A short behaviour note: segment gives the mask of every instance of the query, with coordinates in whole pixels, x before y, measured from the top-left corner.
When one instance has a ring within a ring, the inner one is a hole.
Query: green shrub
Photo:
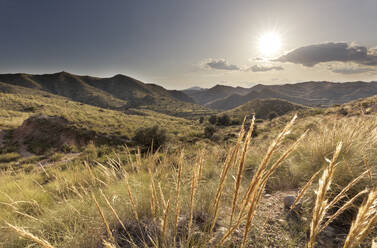
[[[204,121],[204,117],[200,117],[199,122],[201,125]]]
[[[217,119],[217,125],[224,126],[229,126],[231,122],[230,117],[228,115],[224,114],[222,116]]]
[[[231,121],[231,125],[237,125],[237,126],[242,124],[242,121],[239,119],[234,119]]]
[[[210,124],[215,125],[217,122],[217,116],[215,115],[211,115],[208,120]]]
[[[271,120],[277,117],[279,115],[274,111],[270,112],[269,112],[267,116],[267,119]]]
[[[204,133],[205,138],[212,138],[212,137],[216,131],[216,128],[213,126],[207,126],[206,128],[205,126]]]
[[[135,135],[132,139],[133,142],[137,145],[141,147],[144,151],[151,148],[151,147],[153,143],[153,148],[154,150],[161,147],[167,142],[168,138],[167,134],[165,129],[161,129],[156,125],[152,127],[142,128],[137,129]]]
[[[61,146],[61,151],[64,153],[74,153],[78,152],[78,148],[74,145],[63,144],[62,148]]]

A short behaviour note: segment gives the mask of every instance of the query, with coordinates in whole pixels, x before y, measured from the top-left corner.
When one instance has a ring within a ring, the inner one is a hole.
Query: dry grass
[[[142,247],[146,245],[160,247],[188,247],[224,246],[226,241],[237,247],[248,247],[250,233],[255,234],[253,224],[257,223],[256,212],[267,185],[271,178],[281,177],[279,167],[294,167],[292,156],[302,146],[307,146],[307,139],[313,136],[302,130],[292,139],[293,126],[296,118],[293,118],[273,140],[261,138],[251,139],[253,124],[246,134],[242,127],[235,141],[224,147],[212,145],[205,147],[201,144],[190,146],[180,147],[167,151],[145,154],[130,152],[126,147],[123,153],[115,153],[104,163],[96,163],[92,161],[67,165],[63,169],[51,167],[34,174],[18,174],[17,178],[10,173],[0,175],[1,179],[7,187],[0,186],[0,203],[9,210],[6,214],[0,213],[1,217],[12,223],[32,222],[30,230],[40,230],[41,239],[61,247],[120,247],[124,244]],[[354,204],[368,190],[360,191],[352,196],[330,216],[327,216],[328,210],[349,197],[348,193],[356,184],[365,188],[365,179],[374,179],[374,163],[360,163],[363,172],[353,171],[354,177],[339,190],[339,194],[329,194],[336,170],[342,166],[336,164],[336,159],[342,160],[344,152],[352,149],[349,144],[343,147],[341,156],[339,145],[328,166],[323,169],[316,168],[300,192],[295,204],[301,200],[303,196],[313,184],[318,175],[323,172],[318,188],[316,204],[313,215],[311,237],[313,246],[317,234]],[[11,247],[23,247],[31,243],[21,243],[7,233],[3,235],[0,228],[0,241],[4,236]],[[246,170],[250,160],[258,162],[253,172]],[[354,223],[361,223],[363,210],[361,207]],[[361,231],[354,226],[349,235],[355,235]],[[27,202],[38,202],[38,206],[30,203],[15,204],[23,199]],[[267,152],[263,154],[264,147],[257,147],[264,141]],[[228,229],[223,233],[218,231],[218,226]],[[14,213],[14,209],[29,216]],[[260,157],[251,157],[257,152]],[[288,244],[276,244],[283,246]]]
[[[11,229],[16,232],[21,236],[34,242],[44,248],[54,248],[49,242],[41,238],[36,237],[36,236],[31,233],[20,227],[15,226],[10,224],[6,222],[6,225]]]
[[[377,223],[377,188],[374,188],[369,194],[367,199],[360,207],[357,214],[356,218],[352,224],[344,245],[344,248],[352,248],[357,246],[366,237],[369,232]]]

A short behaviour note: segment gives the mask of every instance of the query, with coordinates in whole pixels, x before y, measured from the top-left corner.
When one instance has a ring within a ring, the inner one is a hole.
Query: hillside
[[[0,74],[0,81],[5,89],[4,83],[27,88],[36,89],[53,94],[66,97],[71,100],[76,101],[95,106],[112,109],[125,109],[134,108],[147,109],[175,116],[192,117],[191,115],[199,115],[210,111],[205,108],[193,103],[193,99],[181,92],[173,90],[167,90],[160,86],[153,84],[147,84],[132,78],[119,74],[113,77],[107,78],[102,78],[86,76],[80,76],[64,72],[59,73],[38,75],[24,74]],[[18,90],[25,91],[24,89],[16,88]],[[13,94],[16,89],[13,87]]]
[[[224,98],[219,98],[208,102],[204,105],[213,109],[224,110],[228,110],[254,99],[275,98],[281,99],[308,106],[330,106],[334,104],[343,104],[358,99],[372,96],[377,94],[377,82],[349,82],[343,83],[321,82],[303,82],[303,83],[276,85],[265,85],[259,84],[249,89],[245,89],[242,94],[238,93],[228,95]]]
[[[227,97],[233,94],[240,94],[240,95],[248,93],[249,89],[240,87],[234,87],[222,85],[217,85],[213,87],[208,89],[195,88],[191,89],[184,90],[182,91],[196,101],[195,102],[203,105],[218,99],[222,99]]]
[[[232,117],[236,117],[241,118],[248,116],[252,113],[255,113],[255,117],[258,119],[266,119],[270,117],[269,115],[274,115],[274,117],[280,116],[295,110],[301,110],[309,108],[307,107],[289,102],[289,101],[277,99],[255,99],[233,109],[225,112],[224,113]]]
[[[138,127],[149,127],[157,125],[168,130],[169,133],[184,134],[191,131],[192,121],[163,114],[147,110],[140,110],[132,109],[123,112],[114,110],[106,109],[72,101],[67,98],[50,94],[35,89],[31,90],[27,93],[21,94],[1,93],[5,89],[4,84],[0,84],[0,131],[5,130],[12,130],[20,127],[25,120],[32,116],[40,115],[43,116],[55,116],[63,118],[70,128],[76,130],[80,130],[84,133],[90,132],[94,135],[112,137],[116,139],[120,137],[132,137]],[[25,89],[22,87],[13,86],[5,88],[9,91],[15,91],[19,92]]]

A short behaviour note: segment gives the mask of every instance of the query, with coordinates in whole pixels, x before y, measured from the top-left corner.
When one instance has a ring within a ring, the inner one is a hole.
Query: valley
[[[330,199],[340,192],[342,199],[350,199],[365,188],[376,187],[377,96],[364,97],[373,94],[373,83],[352,83],[343,85],[324,83],[314,87],[314,83],[265,87],[258,84],[250,89],[216,86],[211,89],[196,89],[188,91],[168,91],[157,85],[149,85],[127,77],[118,75],[109,79],[101,79],[64,73],[40,76],[19,74],[0,76],[0,142],[0,201],[1,207],[0,218],[4,221],[0,234],[0,247],[24,247],[37,242],[43,247],[149,247],[157,243],[167,247],[179,246],[198,247],[209,243],[211,247],[303,247],[306,241],[315,200],[314,190],[318,187],[318,173],[332,165],[328,163],[341,142],[342,146],[333,177],[334,185],[326,195]],[[318,236],[317,241],[327,247],[341,247],[358,207],[349,207]],[[301,196],[300,213],[293,221],[284,206],[285,198]],[[222,110],[213,107],[216,102],[227,101],[235,94],[243,94],[236,99],[245,99],[254,94],[260,96],[244,102],[232,103]],[[265,177],[264,183],[258,186],[251,186],[259,169]],[[368,247],[375,231],[363,240],[360,247]],[[280,95],[264,93],[266,88],[277,88]],[[331,205],[328,215],[340,209]],[[244,201],[253,196],[255,205]],[[248,224],[247,211],[251,211],[249,217],[253,224]],[[351,186],[346,185],[362,174]],[[342,94],[334,95],[329,87]],[[259,195],[249,195],[250,190]],[[223,93],[216,93],[220,88]]]

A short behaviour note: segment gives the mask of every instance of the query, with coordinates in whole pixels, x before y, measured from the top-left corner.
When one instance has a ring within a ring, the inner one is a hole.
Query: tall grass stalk
[[[328,207],[326,195],[330,187],[336,164],[336,161],[340,153],[342,146],[341,141],[337,146],[332,159],[327,167],[324,171],[322,176],[319,181],[319,185],[316,194],[315,207],[314,205],[313,215],[310,227],[310,237],[308,243],[308,248],[313,248],[315,243],[316,237],[321,229],[321,224],[326,214]]]
[[[264,158],[260,164],[249,185],[241,203],[241,209],[239,213],[238,219],[234,225],[224,234],[220,241],[221,246],[225,241],[235,230],[242,222],[244,212],[248,204],[250,203],[249,211],[248,211],[246,219],[246,224],[245,228],[242,242],[241,247],[244,247],[246,244],[246,239],[250,226],[251,222],[262,193],[266,184],[267,180],[283,161],[294,149],[297,145],[299,141],[294,144],[291,148],[287,150],[275,164],[267,171],[267,165],[271,158],[273,153],[274,153],[281,143],[283,139],[290,131],[292,127],[297,116],[295,115],[292,119],[286,126],[283,130],[272,143],[269,148]]]
[[[17,233],[21,236],[34,242],[40,245],[41,247],[46,248],[55,248],[49,242],[43,239],[36,236],[31,233],[20,227],[15,226],[5,222],[6,225],[11,229]]]
[[[222,196],[223,189],[228,172],[231,166],[233,161],[235,161],[239,150],[239,148],[241,145],[242,139],[244,135],[244,123],[241,127],[241,128],[237,142],[233,147],[229,149],[224,164],[220,177],[219,184],[216,193],[214,201],[214,213],[212,221],[210,227],[210,232],[211,234],[216,223],[218,215],[218,211],[220,206],[221,194]],[[243,162],[242,160],[240,163]]]
[[[237,202],[239,190],[241,185],[242,177],[244,169],[246,155],[250,141],[251,141],[251,136],[253,132],[254,129],[255,115],[254,115],[248,132],[245,140],[243,149],[240,162],[239,164],[237,176],[235,183],[235,187],[233,195],[233,199],[232,203],[230,219],[230,226],[232,225],[233,217],[235,209]],[[241,142],[237,142],[238,145]],[[237,153],[238,151],[238,146],[237,148]],[[241,136],[240,134],[239,140]],[[242,134],[242,133],[243,132],[239,133]],[[242,128],[243,130],[243,125]]]
[[[177,234],[178,228],[178,221],[180,213],[180,192],[181,180],[182,170],[183,164],[184,152],[182,149],[181,154],[179,160],[179,165],[177,178],[176,191],[176,209],[175,216],[174,235],[174,242],[175,242]]]
[[[190,237],[191,233],[191,229],[193,216],[194,202],[195,193],[196,187],[196,181],[197,183],[196,176],[197,178],[196,172],[197,166],[193,166],[192,171],[192,178],[191,187],[190,204],[189,216],[188,231],[188,237]]]
[[[134,214],[136,220],[139,221],[139,219],[137,211],[135,202],[133,196],[132,192],[130,188],[128,180],[128,176],[126,174],[125,176],[125,183],[129,198],[129,199],[131,203],[131,207]]]
[[[98,211],[106,228],[106,229],[109,239],[115,242],[115,240],[113,236],[109,225],[104,213],[97,200],[94,194],[92,192],[92,197],[94,201]]]
[[[375,189],[371,190],[366,201],[360,206],[356,218],[353,222],[350,229],[345,242],[343,248],[350,248],[357,247],[361,242],[368,234],[372,227],[377,224],[377,188],[373,188]]]

